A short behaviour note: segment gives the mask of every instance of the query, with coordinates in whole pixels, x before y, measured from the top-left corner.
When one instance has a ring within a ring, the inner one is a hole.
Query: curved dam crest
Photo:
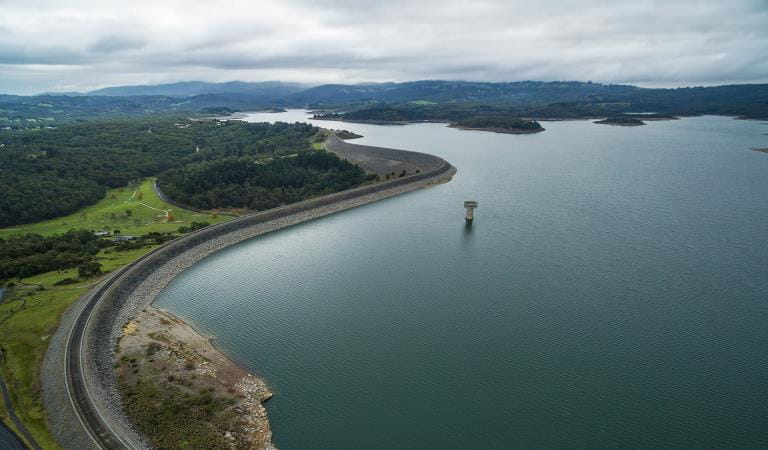
[[[370,151],[372,160],[401,161],[419,169],[419,173],[316,198],[237,218],[199,231],[172,241],[112,275],[98,287],[76,302],[66,314],[60,327],[52,338],[43,366],[44,402],[51,413],[51,425],[54,436],[65,446],[83,448],[93,445],[70,401],[70,383],[82,383],[86,393],[78,407],[89,409],[94,423],[103,429],[102,434],[112,434],[127,447],[144,448],[149,446],[124,412],[115,379],[113,350],[121,333],[122,326],[153,300],[173,278],[197,262],[219,250],[262,234],[449,180],[457,170],[442,158],[422,153],[374,147],[357,148],[354,144],[345,143],[333,136],[327,144],[330,150],[339,149],[339,153],[354,151],[360,155]],[[94,301],[83,330],[81,348],[67,349],[68,341],[81,314]],[[77,358],[69,350],[80,353],[81,373],[73,380],[63,377],[61,368],[71,363],[64,358]]]

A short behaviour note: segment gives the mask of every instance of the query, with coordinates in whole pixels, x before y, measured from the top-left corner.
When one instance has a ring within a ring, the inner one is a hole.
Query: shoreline
[[[595,124],[609,125],[613,126],[630,127],[634,127],[647,125],[644,123],[620,123],[610,122],[605,120],[602,120],[593,122]]]
[[[506,128],[486,127],[470,127],[451,124],[447,127],[463,130],[472,131],[478,131],[491,132],[505,134],[523,135],[526,134],[534,134],[545,131],[545,128],[531,129],[510,129]]]
[[[127,414],[119,388],[114,366],[116,362],[115,351],[125,325],[135,318],[142,309],[148,309],[156,297],[176,276],[202,259],[222,249],[260,235],[408,192],[449,181],[457,170],[442,158],[422,153],[336,142],[335,146],[345,151],[356,146],[361,153],[383,157],[420,167],[420,173],[356,188],[244,216],[203,229],[170,242],[109,276],[103,283],[74,304],[62,320],[62,325],[53,337],[45,359],[43,371],[44,398],[46,409],[60,412],[51,418],[51,428],[57,441],[66,447],[76,448],[93,445],[83,427],[86,419],[89,428],[114,439],[142,448],[148,446],[145,438]],[[70,377],[62,376],[61,369],[74,365],[76,372]],[[87,391],[85,399],[72,397],[72,389]],[[69,336],[76,330],[83,336],[79,341],[72,341]],[[75,402],[79,411],[85,409],[89,414],[85,417],[75,410]],[[77,355],[87,355],[80,363]]]
[[[267,223],[265,228],[254,230],[245,237],[233,237],[237,240],[219,247],[220,243],[215,243],[213,248],[201,249],[193,248],[178,257],[182,260],[174,260],[170,261],[158,271],[152,273],[158,277],[151,276],[136,288],[135,299],[139,301],[134,307],[134,317],[145,311],[166,311],[154,305],[157,296],[179,275],[203,259],[230,246],[235,245],[255,237],[338,212],[349,208],[338,205],[331,205],[332,211],[324,212],[319,215],[306,218],[289,217],[286,223],[274,225]],[[213,337],[207,336],[199,331],[194,324],[171,314],[185,326],[194,331],[196,335],[189,340],[194,341],[195,337],[205,340],[220,357],[256,379],[268,389],[269,383],[263,378],[251,372],[235,361],[213,343]],[[372,198],[363,204],[370,203],[413,190],[430,186],[438,183],[430,183],[420,186],[415,183],[415,187],[406,186],[402,191],[395,192],[376,198]],[[276,448],[271,440],[270,426],[267,413],[264,408],[263,417],[263,423],[269,437],[264,446],[253,447],[271,449]],[[262,409],[264,401],[268,400],[272,395],[270,390],[270,395],[259,402]],[[118,342],[122,337],[122,330],[115,336]],[[223,369],[217,365],[216,370]],[[142,288],[148,289],[142,292]]]
[[[116,375],[125,406],[132,420],[152,430],[147,436],[152,443],[161,446],[184,439],[197,439],[189,445],[195,447],[206,446],[269,449],[274,448],[268,416],[263,403],[273,396],[273,392],[262,378],[252,373],[215,346],[213,337],[205,335],[188,322],[164,309],[148,305],[123,327],[116,354]],[[168,410],[186,410],[199,407],[200,402],[208,403],[208,416],[194,419],[168,418]],[[150,400],[141,397],[146,391],[146,386],[157,388]],[[165,426],[163,431],[158,431],[155,416],[167,417],[158,426]],[[215,425],[224,420],[227,426]]]

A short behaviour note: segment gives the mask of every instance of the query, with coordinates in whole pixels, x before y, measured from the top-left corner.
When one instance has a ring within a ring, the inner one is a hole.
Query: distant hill
[[[109,87],[89,92],[86,95],[99,96],[151,96],[188,97],[211,94],[247,94],[251,96],[259,96],[266,100],[281,98],[306,89],[309,85],[276,81],[258,82],[245,82],[237,81],[222,83],[212,83],[196,81],[187,81],[168,84],[148,85],[120,86]]]
[[[480,113],[484,109],[491,113],[507,112],[525,117],[554,118],[589,117],[630,112],[651,112],[686,115],[713,114],[741,116],[755,118],[768,118],[768,84],[753,84],[665,89],[642,88],[629,85],[615,85],[586,82],[548,82],[532,81],[497,83],[428,80],[415,82],[354,85],[322,85],[289,95],[285,101],[292,105],[308,105],[314,108],[337,108],[346,109],[373,108],[387,116],[391,115],[391,109],[396,108],[402,113],[407,110],[408,120],[428,120],[445,115],[446,111],[470,106]]]
[[[170,114],[209,113],[216,110],[249,111],[282,107],[303,107],[349,113],[344,119],[374,121],[411,121],[438,120],[454,122],[477,116],[501,116],[536,119],[579,118],[602,118],[640,112],[649,112],[673,115],[692,115],[711,114],[768,119],[768,84],[754,84],[666,89],[652,89],[633,86],[570,81],[562,82],[529,81],[496,83],[457,81],[424,80],[404,83],[330,84],[307,88],[299,83],[267,82],[244,82],[210,83],[194,81],[159,85],[109,87],[81,95],[52,94],[33,96],[0,95],[0,129],[42,128],[57,123],[101,117],[117,117],[153,114]]]
[[[288,101],[309,104],[334,104],[354,102],[372,102],[395,103],[414,101],[447,102],[479,102],[504,103],[553,102],[582,101],[589,96],[616,95],[627,95],[644,90],[635,86],[623,85],[609,85],[586,82],[551,82],[529,81],[496,83],[457,81],[426,80],[413,82],[347,85],[331,84],[318,86],[287,96]]]

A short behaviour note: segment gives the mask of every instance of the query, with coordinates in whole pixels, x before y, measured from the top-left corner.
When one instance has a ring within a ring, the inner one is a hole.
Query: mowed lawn
[[[18,234],[33,233],[48,235],[65,232],[71,229],[80,229],[113,232],[118,229],[123,235],[139,235],[151,232],[176,232],[180,226],[187,226],[192,222],[207,222],[211,224],[222,222],[231,217],[190,211],[170,205],[159,198],[153,188],[155,178],[147,178],[139,186],[111,189],[99,203],[84,208],[70,215],[50,220],[0,229],[0,237],[5,238]],[[166,213],[171,210],[173,221],[166,221]]]

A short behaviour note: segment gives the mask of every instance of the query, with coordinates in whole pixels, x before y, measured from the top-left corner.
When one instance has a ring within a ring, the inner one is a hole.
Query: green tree
[[[89,278],[101,274],[101,264],[96,261],[89,261],[81,264],[77,267],[78,271],[79,278]]]

